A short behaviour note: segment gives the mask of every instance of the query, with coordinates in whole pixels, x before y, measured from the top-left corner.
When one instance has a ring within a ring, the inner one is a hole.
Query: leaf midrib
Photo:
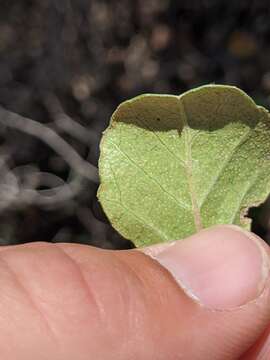
[[[182,118],[183,125],[183,129],[179,136],[183,136],[186,155],[186,164],[185,168],[187,176],[187,180],[189,185],[191,202],[192,206],[192,212],[195,226],[197,231],[200,231],[203,227],[201,213],[201,209],[204,204],[211,193],[215,185],[221,176],[224,170],[232,158],[236,151],[248,138],[252,130],[251,128],[246,131],[240,139],[233,147],[229,155],[225,161],[223,165],[211,184],[202,201],[199,205],[196,192],[194,188],[193,173],[193,165],[192,150],[190,138],[190,127],[188,121],[188,117],[184,102],[181,95],[178,100],[182,109],[183,120]],[[238,208],[240,208],[241,201]],[[236,213],[233,218],[235,219]]]
[[[184,103],[181,97],[179,97],[179,102],[182,109],[183,119],[182,118],[183,123],[183,127],[182,132],[179,132],[179,137],[183,135],[186,158],[186,164],[185,169],[189,188],[192,207],[192,212],[194,220],[194,224],[196,229],[196,231],[200,231],[203,227],[201,217],[200,209],[198,205],[197,199],[197,195],[194,188],[193,175],[193,166],[192,153],[190,137],[189,127],[187,114]]]

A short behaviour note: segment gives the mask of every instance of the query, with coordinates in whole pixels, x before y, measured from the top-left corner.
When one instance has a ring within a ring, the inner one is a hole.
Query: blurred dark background
[[[118,104],[126,99],[145,92],[168,93],[177,94],[196,86],[214,82],[239,86],[254,98],[256,102],[270,108],[270,1],[187,0],[158,0],[0,0],[0,106],[0,166],[0,232],[1,244],[12,244],[44,240],[86,243],[107,248],[130,248],[132,244],[117,234],[108,223],[96,199],[97,183],[89,178],[79,177],[58,152],[36,136],[31,136],[21,129],[4,126],[4,122],[15,113],[34,120],[56,132],[90,164],[97,166],[99,141],[102,132],[107,126],[110,116]],[[268,234],[268,218],[264,212],[259,212],[259,218],[252,228],[267,240]],[[68,188],[70,180],[77,182],[75,187]],[[58,195],[65,185],[65,198]],[[258,215],[258,209],[252,209],[251,216]]]

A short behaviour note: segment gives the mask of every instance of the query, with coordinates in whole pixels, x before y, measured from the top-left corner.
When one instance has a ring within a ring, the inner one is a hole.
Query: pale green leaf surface
[[[133,241],[138,246],[183,238],[203,228],[217,224],[237,224],[249,229],[249,220],[244,216],[246,209],[265,200],[270,190],[270,121],[268,112],[263,108],[256,105],[250,97],[236,87],[217,85],[208,85],[187,92],[180,96],[166,95],[143,95],[122,103],[113,114],[109,128],[105,132],[102,139],[99,166],[101,184],[98,192],[98,196],[104,210],[112,224],[123,236]]]

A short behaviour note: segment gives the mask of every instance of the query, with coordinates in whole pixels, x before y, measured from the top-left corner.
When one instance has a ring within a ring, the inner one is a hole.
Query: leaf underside
[[[251,220],[244,216],[250,206],[258,204],[265,200],[270,191],[270,121],[268,112],[263,108],[256,105],[252,99],[236,87],[217,85],[208,85],[186,92],[180,96],[147,94],[122,103],[113,114],[110,125],[103,135],[99,165],[101,184],[98,192],[98,196],[104,210],[115,229],[139,246],[183,238],[196,232],[203,228],[218,224],[236,224],[249,229]]]

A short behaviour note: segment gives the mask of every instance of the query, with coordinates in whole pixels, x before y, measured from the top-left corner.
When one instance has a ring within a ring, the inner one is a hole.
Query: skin
[[[194,360],[255,359],[270,359],[270,282],[268,278],[263,292],[256,298],[245,305],[225,311],[214,311],[197,303],[184,292],[169,272],[149,255],[150,250],[106,251],[83,245],[67,244],[32,243],[24,245],[0,248],[0,351],[1,359],[10,360],[27,360],[31,359],[48,360],[108,360],[127,360],[144,359],[167,360],[190,359]],[[267,246],[261,241],[269,257],[270,252]],[[226,231],[220,226],[219,232]]]

